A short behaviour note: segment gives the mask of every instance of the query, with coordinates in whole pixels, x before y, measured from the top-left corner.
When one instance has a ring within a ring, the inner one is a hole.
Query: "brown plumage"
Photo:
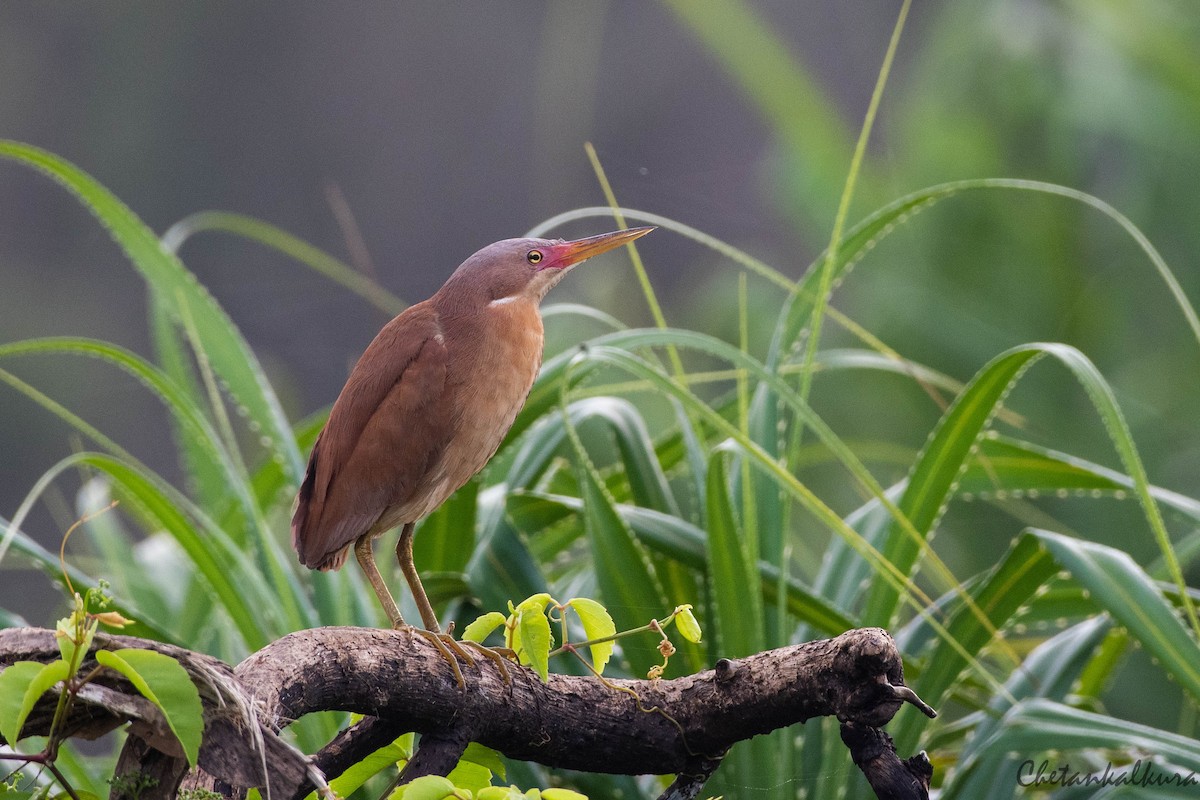
[[[468,258],[430,299],[414,305],[389,322],[373,340],[354,367],[313,450],[292,521],[292,541],[302,563],[317,570],[338,569],[352,548],[395,627],[404,622],[374,563],[371,540],[394,527],[403,526],[396,553],[428,630],[438,631],[438,624],[411,561],[413,524],[434,510],[487,464],[511,426],[534,381],[542,359],[543,330],[538,305],[546,293],[576,263],[642,236],[652,228],[635,228],[580,240],[510,239],[490,245]]]

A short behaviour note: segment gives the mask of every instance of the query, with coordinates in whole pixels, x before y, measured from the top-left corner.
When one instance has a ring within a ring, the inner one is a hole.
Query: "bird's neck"
[[[466,304],[451,303],[438,305],[439,323],[453,349],[477,361],[478,366],[489,371],[502,364],[541,364],[543,342],[543,327],[537,300],[523,294],[498,299]]]

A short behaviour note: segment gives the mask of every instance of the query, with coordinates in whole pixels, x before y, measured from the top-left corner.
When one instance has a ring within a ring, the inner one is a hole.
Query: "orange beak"
[[[564,269],[592,257],[629,243],[654,230],[654,226],[644,226],[607,233],[581,239],[554,244],[552,254],[544,268],[549,269]]]

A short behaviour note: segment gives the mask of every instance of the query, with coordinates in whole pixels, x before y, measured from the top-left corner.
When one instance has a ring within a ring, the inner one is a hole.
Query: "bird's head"
[[[537,303],[573,267],[594,256],[633,241],[651,231],[654,227],[638,227],[575,240],[530,238],[508,239],[491,244],[472,255],[457,269],[440,292],[487,303],[525,298]]]

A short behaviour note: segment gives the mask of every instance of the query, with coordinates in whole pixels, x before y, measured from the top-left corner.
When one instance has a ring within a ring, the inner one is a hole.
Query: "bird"
[[[546,294],[573,268],[591,257],[632,242],[655,228],[636,227],[576,240],[533,238],[506,239],[487,246],[467,258],[429,299],[407,308],[382,328],[352,369],[313,447],[297,497],[291,528],[292,543],[303,566],[322,571],[340,569],[351,549],[394,629],[408,627],[375,562],[372,540],[397,527],[401,528],[395,554],[428,633],[445,640],[412,559],[414,527],[480,471],[494,455],[525,402],[540,367],[543,354],[543,326],[538,306]],[[451,663],[461,684],[458,668],[435,637],[434,642]]]

